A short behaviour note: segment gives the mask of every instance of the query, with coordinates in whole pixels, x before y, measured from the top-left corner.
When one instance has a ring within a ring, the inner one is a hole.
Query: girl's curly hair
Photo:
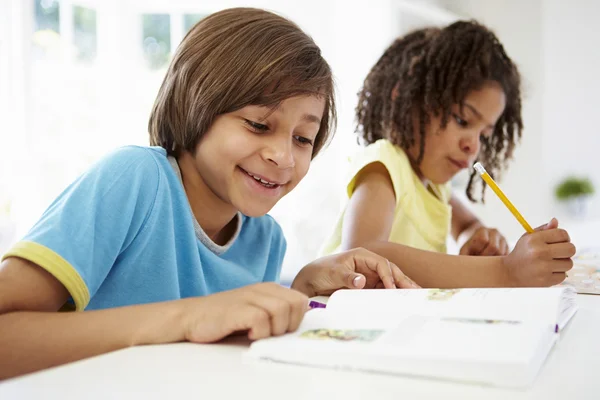
[[[462,104],[468,93],[479,88],[487,81],[497,81],[501,86],[506,96],[506,107],[496,124],[492,135],[488,139],[482,138],[481,148],[478,158],[485,166],[490,175],[497,177],[506,167],[521,136],[523,126],[521,115],[520,75],[516,66],[506,53],[502,45],[493,32],[475,21],[459,21],[442,29],[436,28],[420,29],[398,39],[386,50],[365,79],[356,110],[357,130],[360,139],[368,144],[384,138],[406,150],[416,143],[416,134],[421,137],[419,156],[414,162],[417,166],[422,161],[425,143],[425,129],[430,120],[430,116],[441,116],[441,129],[446,128],[453,104]],[[472,171],[465,193],[471,201],[476,201],[473,196],[474,171]],[[481,199],[486,188],[482,186]],[[418,118],[414,118],[415,110]]]

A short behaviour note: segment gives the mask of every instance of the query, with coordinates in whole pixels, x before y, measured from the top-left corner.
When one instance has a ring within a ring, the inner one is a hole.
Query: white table
[[[541,371],[533,387],[525,391],[502,389],[423,379],[311,368],[245,360],[244,355],[249,342],[239,338],[212,345],[198,345],[188,343],[130,348],[29,375],[0,383],[0,399],[54,399],[67,400],[127,398],[156,399],[179,398],[220,399],[224,398],[257,399],[366,399],[509,399],[538,399],[543,400],[600,399],[600,296],[577,295],[579,310],[562,334]],[[578,248],[596,244],[596,232],[600,232],[600,221],[565,224]]]
[[[215,399],[328,399],[421,399],[425,398],[446,399],[600,399],[600,296],[578,295],[579,311],[563,332],[532,388],[525,392],[414,378],[312,368],[246,360],[244,356],[248,343],[240,338],[213,345],[180,344],[138,347],[123,350],[40,372],[0,383],[0,399],[109,399],[113,398],[168,399],[182,398]]]

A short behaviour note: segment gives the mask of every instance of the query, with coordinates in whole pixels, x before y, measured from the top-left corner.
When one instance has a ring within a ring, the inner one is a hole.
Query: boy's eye
[[[458,125],[463,126],[461,127],[466,127],[468,123],[463,119],[456,114],[453,114],[453,116]]]
[[[253,130],[259,132],[264,132],[268,130],[269,129],[267,125],[262,124],[246,119],[245,118],[245,123]]]
[[[313,145],[313,141],[305,137],[297,135],[295,135],[294,138],[299,144],[306,146],[311,146]]]

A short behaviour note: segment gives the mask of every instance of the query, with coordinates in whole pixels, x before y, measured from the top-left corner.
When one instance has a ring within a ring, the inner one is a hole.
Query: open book
[[[339,290],[330,297],[326,307],[309,311],[297,331],[286,335],[255,341],[250,347],[248,354],[251,358],[306,365],[426,377],[510,387],[527,387],[532,383],[562,329],[576,312],[575,291],[571,287],[479,289]]]

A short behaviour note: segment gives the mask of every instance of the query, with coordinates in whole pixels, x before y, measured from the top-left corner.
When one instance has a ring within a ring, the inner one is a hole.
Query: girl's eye
[[[305,137],[304,137],[297,135],[293,137],[300,145],[307,146],[311,146],[313,145],[313,141]]]
[[[455,120],[459,126],[466,127],[468,125],[467,121],[466,121],[458,116],[459,115],[453,114],[453,116]]]
[[[257,132],[264,132],[268,130],[269,129],[267,125],[261,124],[250,120],[244,119],[245,123],[253,130]]]

